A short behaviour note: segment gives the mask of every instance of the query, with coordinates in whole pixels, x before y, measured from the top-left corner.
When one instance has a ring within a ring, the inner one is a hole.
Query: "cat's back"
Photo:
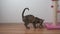
[[[31,24],[33,22],[34,18],[34,16],[32,15],[26,15],[25,17]]]
[[[28,18],[35,17],[32,15],[27,15],[24,17]]]

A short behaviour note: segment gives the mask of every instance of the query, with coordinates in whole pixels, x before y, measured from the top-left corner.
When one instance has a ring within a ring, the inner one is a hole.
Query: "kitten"
[[[22,13],[22,19],[26,28],[29,29],[31,28],[27,26],[29,25],[27,24],[32,23],[34,28],[37,28],[36,24],[39,23],[40,24],[39,27],[43,25],[42,24],[44,20],[34,16],[30,14],[31,15],[28,15],[24,16],[24,13],[26,9],[29,10],[29,8],[25,8]]]
[[[30,29],[30,27],[28,27],[28,24],[33,22],[34,18],[34,16],[32,15],[28,15],[24,16],[24,13],[26,9],[29,10],[29,8],[25,8],[22,13],[22,19],[26,28]]]

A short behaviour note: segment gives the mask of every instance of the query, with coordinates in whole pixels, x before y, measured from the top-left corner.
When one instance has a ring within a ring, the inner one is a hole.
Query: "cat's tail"
[[[24,17],[24,13],[26,9],[29,10],[29,8],[25,8],[22,13],[22,19]]]

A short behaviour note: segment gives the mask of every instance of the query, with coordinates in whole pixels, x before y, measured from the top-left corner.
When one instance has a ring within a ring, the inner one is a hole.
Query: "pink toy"
[[[45,23],[45,27],[50,30],[53,29],[59,29],[60,31],[60,25],[54,25],[51,23]]]

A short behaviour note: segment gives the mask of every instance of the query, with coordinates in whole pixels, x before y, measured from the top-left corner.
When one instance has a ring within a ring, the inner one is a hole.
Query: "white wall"
[[[15,22],[20,23],[22,22],[22,17],[21,16],[22,12],[25,7],[29,7],[30,9],[30,10],[25,12],[25,16],[27,14],[33,14],[33,15],[38,17],[41,18],[45,19],[45,22],[52,22],[53,21],[52,17],[53,17],[52,13],[53,14],[52,10],[53,11],[51,7],[50,6],[52,5],[52,1],[50,0],[0,0],[1,2],[1,21],[0,22],[3,23],[17,23]]]

